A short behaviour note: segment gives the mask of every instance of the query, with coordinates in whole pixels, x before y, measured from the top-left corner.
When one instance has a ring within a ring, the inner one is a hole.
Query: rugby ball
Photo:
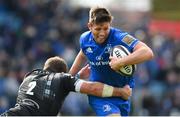
[[[120,58],[127,56],[130,54],[129,50],[125,47],[121,45],[116,45],[118,46],[114,46],[111,52],[111,56],[112,56],[115,57],[113,56]],[[136,68],[136,65],[126,65],[124,66],[118,69],[120,70],[116,71],[117,72],[124,76],[132,76]]]

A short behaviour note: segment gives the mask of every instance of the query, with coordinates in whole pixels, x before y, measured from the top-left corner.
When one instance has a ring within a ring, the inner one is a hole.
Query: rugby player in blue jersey
[[[114,71],[118,70],[121,67],[125,65],[136,64],[144,62],[153,58],[153,53],[151,49],[144,43],[127,33],[115,28],[111,27],[112,17],[109,11],[105,8],[96,7],[98,8],[92,8],[89,13],[89,20],[88,25],[89,31],[83,33],[80,37],[80,46],[81,48],[69,72],[74,75],[78,72],[81,67],[88,61],[91,68],[90,81],[96,81],[108,84],[114,86],[118,87],[122,87],[128,84],[132,89],[134,86],[134,80],[133,76],[129,77],[123,76]],[[113,115],[122,116],[127,116],[130,111],[130,100],[125,100],[121,98],[113,97],[109,98],[105,98],[93,96],[89,96],[89,103],[95,112],[99,116],[109,116]],[[126,47],[132,53],[128,56],[123,58],[119,58],[111,57],[110,54],[111,48],[117,45],[122,45]],[[107,92],[108,94],[108,89]]]

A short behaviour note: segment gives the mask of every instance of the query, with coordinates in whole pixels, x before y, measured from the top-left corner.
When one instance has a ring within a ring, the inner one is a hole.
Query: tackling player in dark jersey
[[[57,115],[65,98],[68,94],[70,91],[74,91],[88,94],[103,97],[120,96],[126,100],[128,99],[131,94],[131,90],[130,87],[126,86],[122,88],[117,88],[104,84],[97,82],[92,82],[79,79],[78,76],[81,77],[87,77],[89,74],[88,68],[87,66],[80,70],[79,75],[73,76],[67,73],[67,65],[65,61],[61,58],[59,57],[51,57],[46,61],[43,69],[37,69],[32,71],[26,75],[21,85],[20,84],[17,100],[15,107],[10,109],[1,115],[2,116],[32,116],[37,115],[35,116],[49,115],[53,116]]]

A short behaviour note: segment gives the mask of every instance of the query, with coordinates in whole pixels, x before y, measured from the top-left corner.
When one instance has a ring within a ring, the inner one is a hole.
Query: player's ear
[[[87,22],[89,23],[87,24],[90,31],[92,28],[92,23],[91,22]]]

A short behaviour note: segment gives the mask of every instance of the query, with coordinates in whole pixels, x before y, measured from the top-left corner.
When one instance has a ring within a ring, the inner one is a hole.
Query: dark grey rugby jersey
[[[68,94],[71,91],[75,91],[75,87],[74,84],[76,81],[77,80],[70,75],[71,74],[63,73],[54,73],[37,69],[39,70],[33,70],[31,73],[27,74],[25,78],[20,86],[18,94],[17,103],[21,105],[23,100],[26,99],[30,99],[34,101],[33,103],[35,103],[34,106],[38,109],[32,110],[34,109],[30,110],[33,112],[32,115],[57,115],[58,112],[65,98]]]

